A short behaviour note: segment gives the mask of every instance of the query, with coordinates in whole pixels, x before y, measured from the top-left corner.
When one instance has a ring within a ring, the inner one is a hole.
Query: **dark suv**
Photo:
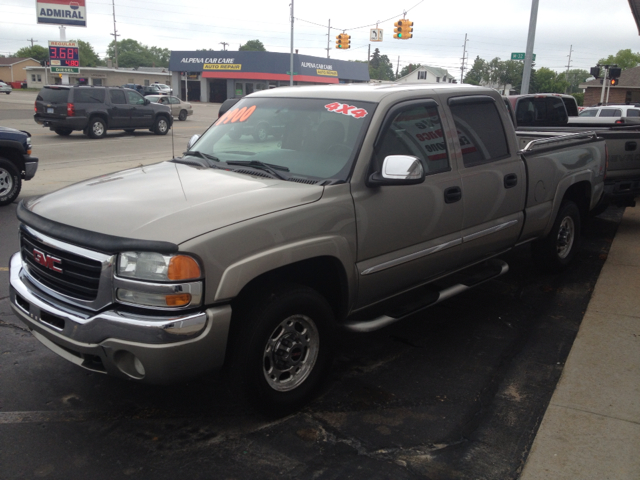
[[[83,132],[91,138],[103,138],[108,130],[124,130],[130,133],[137,129],[147,129],[158,135],[165,135],[172,124],[172,115],[169,106],[151,103],[136,91],[119,87],[53,85],[42,88],[36,99],[34,119],[38,124],[48,127],[59,135],[64,136],[70,135],[74,130]]]

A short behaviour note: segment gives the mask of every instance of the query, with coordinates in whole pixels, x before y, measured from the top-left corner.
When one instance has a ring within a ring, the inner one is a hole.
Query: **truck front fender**
[[[346,238],[339,236],[324,236],[320,237],[302,240],[277,246],[241,260],[227,267],[222,275],[214,298],[215,302],[235,298],[245,286],[255,278],[285,266],[321,257],[332,257],[338,260],[343,267],[347,279],[348,285],[352,286],[357,283],[354,254],[349,247],[349,243]],[[357,292],[357,288],[349,288],[349,305],[353,301]]]

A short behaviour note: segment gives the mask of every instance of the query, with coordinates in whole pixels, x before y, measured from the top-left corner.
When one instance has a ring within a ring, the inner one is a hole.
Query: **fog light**
[[[139,358],[130,352],[122,350],[118,350],[114,355],[114,361],[119,370],[125,374],[135,379],[143,379],[146,373],[143,365]]]

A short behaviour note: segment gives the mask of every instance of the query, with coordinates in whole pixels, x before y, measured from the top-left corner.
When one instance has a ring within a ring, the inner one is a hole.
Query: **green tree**
[[[614,55],[610,55],[606,58],[603,58],[598,61],[598,64],[603,65],[610,65],[617,64],[619,68],[625,69],[632,68],[640,65],[640,53],[633,53],[631,49],[624,49],[619,51]]]
[[[421,66],[418,64],[409,64],[401,69],[400,74],[399,72],[399,77],[403,77],[407,75],[415,70]]]
[[[387,55],[381,55],[379,49],[376,48],[369,62],[369,71],[371,79],[382,80],[394,80],[395,76],[393,71],[393,67]]]
[[[155,47],[150,48],[132,39],[124,39],[117,43],[118,57],[118,66],[124,68],[151,67],[168,67],[170,52],[168,49],[162,49]],[[109,45],[107,51],[107,57],[115,60],[115,45],[113,41]]]
[[[565,73],[558,73],[546,67],[541,67],[541,68],[532,72],[532,76],[530,93],[564,93],[569,85],[565,78]]]
[[[48,59],[48,49],[39,45],[34,45],[30,47],[24,47],[17,51],[13,56],[20,58],[32,58],[37,61],[42,62]]]
[[[248,41],[243,45],[239,46],[239,51],[256,51],[265,52],[267,51],[261,41],[257,39]]]
[[[488,69],[486,61],[478,56],[474,61],[473,65],[464,78],[464,83],[475,85],[481,85]]]
[[[520,91],[524,66],[524,62],[513,60],[508,60],[498,63],[497,82],[507,94],[506,89],[508,85],[511,85],[515,90]]]
[[[565,79],[568,84],[567,89],[565,93],[572,94],[580,92],[581,90],[579,87],[580,84],[585,82],[587,78],[591,76],[589,72],[585,70],[581,69],[572,69],[565,73]]]
[[[105,62],[101,60],[94,50],[90,43],[81,40],[77,40],[78,44],[79,56],[79,60],[80,66],[85,67],[93,67],[104,66]]]

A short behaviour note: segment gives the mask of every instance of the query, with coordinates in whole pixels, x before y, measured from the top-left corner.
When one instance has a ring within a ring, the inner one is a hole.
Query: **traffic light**
[[[346,33],[342,33],[337,36],[336,37],[336,48],[339,49],[346,49],[350,48],[350,35],[344,34]]]
[[[612,67],[610,68],[609,69],[609,78],[613,79],[617,79],[621,74],[621,70],[623,70],[619,67]]]
[[[619,79],[617,78],[612,78],[610,81],[610,85],[613,86],[617,86],[619,83]]]
[[[394,34],[393,38],[398,39],[402,39],[403,35],[403,30],[402,26],[403,24],[403,20],[399,20],[394,23],[395,28],[394,29]]]
[[[413,27],[413,22],[407,19],[401,19],[394,23],[395,28],[394,29],[394,38],[399,39],[403,39],[403,40],[412,38]]]
[[[403,39],[408,39],[412,38],[413,26],[413,22],[412,22],[408,19],[404,19],[403,22]]]

